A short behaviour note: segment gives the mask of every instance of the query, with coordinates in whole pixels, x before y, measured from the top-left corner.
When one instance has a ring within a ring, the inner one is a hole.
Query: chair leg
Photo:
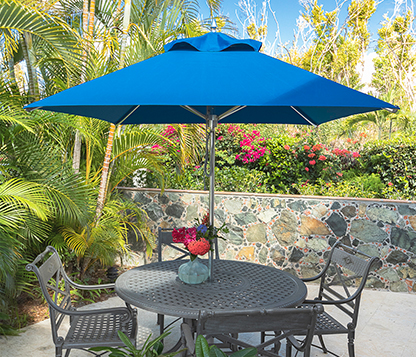
[[[65,355],[65,357],[68,357],[70,353],[71,349],[67,349]]]
[[[160,327],[160,335],[163,334],[164,330],[164,315],[158,315],[158,323]]]
[[[354,340],[354,331],[350,331],[350,333],[348,335],[348,347],[349,357],[355,357]]]
[[[292,355],[292,345],[289,339],[286,339],[286,352],[285,356],[287,357],[291,357]]]
[[[322,335],[318,335],[319,340],[322,348],[323,353],[326,353],[324,354],[328,353],[328,349],[327,349],[323,339],[323,336]]]

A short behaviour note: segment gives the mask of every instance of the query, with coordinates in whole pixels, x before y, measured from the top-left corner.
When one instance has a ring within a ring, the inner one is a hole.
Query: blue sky
[[[296,27],[296,20],[300,15],[300,13],[303,9],[298,0],[270,0],[270,4],[272,9],[275,13],[276,18],[279,24],[281,40],[283,43],[294,40],[293,32]],[[394,0],[384,0],[379,4],[376,12],[372,17],[370,21],[370,30],[373,35],[373,40],[377,39],[377,29],[383,19],[383,14],[387,13],[391,16],[393,13],[395,2]],[[238,20],[237,14],[241,13],[238,4],[239,0],[223,0],[223,14],[229,16],[234,23],[240,28],[240,36],[244,37],[241,24]],[[271,42],[275,39],[276,28],[275,21],[270,13],[268,19],[268,41]],[[318,4],[322,4],[325,11],[331,11],[335,9],[337,3],[343,2],[343,0],[318,0]],[[346,0],[342,7],[341,18],[341,24],[345,18],[350,0]],[[261,7],[262,0],[244,0],[256,5],[258,13]],[[201,9],[204,16],[208,17],[209,13],[208,9],[205,5],[201,5]]]

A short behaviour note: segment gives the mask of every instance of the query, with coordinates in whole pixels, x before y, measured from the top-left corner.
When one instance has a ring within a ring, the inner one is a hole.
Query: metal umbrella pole
[[[215,199],[214,201],[215,185],[215,129],[218,123],[218,119],[216,115],[212,114],[212,109],[208,108],[206,124],[209,131],[209,149],[210,155],[209,160],[210,164],[209,175],[209,223],[215,230],[214,221],[215,223],[214,211]],[[214,264],[214,254],[218,255],[218,247],[217,238],[214,238],[213,243],[214,251],[210,250],[209,253],[209,282],[212,282],[214,278],[213,274]]]

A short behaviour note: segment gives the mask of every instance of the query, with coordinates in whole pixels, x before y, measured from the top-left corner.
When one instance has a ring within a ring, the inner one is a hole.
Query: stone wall
[[[215,220],[217,227],[225,221],[230,231],[225,240],[219,240],[220,258],[247,260],[280,268],[300,277],[310,277],[316,275],[335,241],[340,239],[344,244],[356,246],[362,251],[372,256],[378,256],[382,263],[380,267],[371,273],[368,283],[368,287],[389,289],[393,291],[408,292],[416,292],[416,202],[360,199],[238,193],[215,193]],[[121,188],[125,195],[133,200],[149,214],[151,228],[156,232],[158,227],[190,227],[194,225],[196,216],[202,218],[208,209],[208,192],[167,190],[162,194],[158,189],[139,189]]]

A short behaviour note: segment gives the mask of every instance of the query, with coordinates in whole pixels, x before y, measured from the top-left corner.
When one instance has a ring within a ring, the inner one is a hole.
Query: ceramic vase
[[[185,283],[190,284],[198,284],[202,283],[207,280],[209,274],[209,270],[207,266],[203,264],[198,257],[193,260],[191,260],[183,264],[179,267],[178,274],[179,279]]]

